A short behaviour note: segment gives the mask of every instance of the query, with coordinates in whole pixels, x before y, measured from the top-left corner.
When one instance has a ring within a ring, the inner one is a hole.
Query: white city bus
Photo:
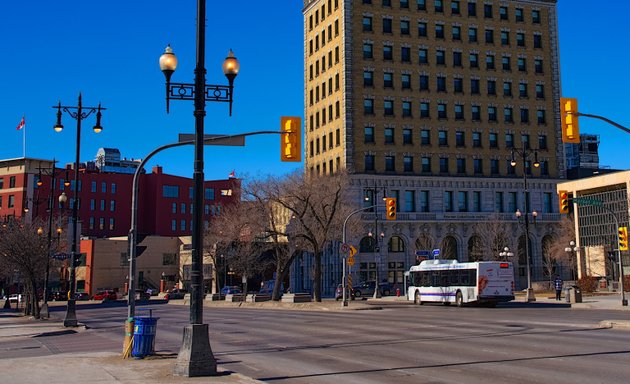
[[[435,302],[447,305],[454,303],[459,307],[469,303],[481,304],[494,306],[499,302],[507,302],[514,299],[514,275],[512,263],[493,261],[460,263],[456,260],[426,260],[417,265],[410,268],[409,275],[408,300],[413,300],[415,304],[421,305],[426,302]]]

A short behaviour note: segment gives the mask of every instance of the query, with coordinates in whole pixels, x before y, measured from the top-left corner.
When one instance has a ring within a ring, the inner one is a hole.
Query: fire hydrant
[[[400,297],[401,291],[400,293],[400,288],[397,287],[396,290],[396,296],[399,297]]]

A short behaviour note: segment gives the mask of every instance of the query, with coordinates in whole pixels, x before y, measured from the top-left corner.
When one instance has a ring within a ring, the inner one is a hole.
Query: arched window
[[[371,253],[375,252],[375,241],[373,237],[367,236],[363,238],[362,238],[360,242],[359,248],[359,252],[364,253]]]
[[[480,237],[475,235],[476,236],[471,236],[468,242],[468,261],[473,262],[480,261],[484,261],[484,248]]]
[[[388,244],[388,252],[403,252],[405,251],[405,247],[403,239],[398,236],[392,236],[389,241]]]
[[[443,239],[441,253],[440,259],[450,259],[459,260],[457,252],[457,241],[453,236],[448,236]]]

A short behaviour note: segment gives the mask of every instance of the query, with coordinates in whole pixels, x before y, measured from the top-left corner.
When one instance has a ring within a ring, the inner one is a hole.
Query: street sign
[[[440,255],[440,249],[433,249],[432,254],[435,258],[436,257]]]
[[[430,251],[426,250],[416,250],[415,253],[416,256],[424,257],[428,257],[430,255]]]
[[[349,244],[345,243],[344,242],[341,246],[340,251],[343,253],[347,253],[349,250]]]
[[[349,256],[347,260],[347,264],[351,267],[354,266],[355,262],[354,256],[352,255],[350,256]]]
[[[357,249],[354,246],[350,245],[349,246],[349,253],[350,257],[352,257],[357,253]]]
[[[582,205],[602,206],[603,205],[603,201],[599,199],[584,197],[577,197],[572,199],[575,204]]]
[[[51,256],[53,259],[60,260],[65,260],[70,258],[71,256],[71,254],[62,252],[57,252],[59,253],[56,253]]]

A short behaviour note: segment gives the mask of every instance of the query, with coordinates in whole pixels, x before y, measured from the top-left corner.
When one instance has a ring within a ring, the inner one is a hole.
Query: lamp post
[[[190,324],[184,328],[183,342],[174,369],[174,374],[187,377],[217,375],[216,367],[217,363],[213,355],[209,342],[208,325],[203,323],[203,215],[203,191],[204,173],[203,164],[205,101],[228,102],[231,116],[233,93],[233,83],[240,67],[231,50],[223,64],[223,71],[228,80],[228,85],[205,85],[205,34],[206,0],[197,0],[196,45],[196,63],[194,84],[180,83],[171,83],[170,79],[177,66],[177,59],[169,45],[159,60],[160,67],[166,78],[166,105],[168,114],[170,100],[193,100],[195,122],[193,210],[191,280]]]
[[[537,169],[540,165],[538,158],[537,150],[529,150],[526,145],[526,142],[523,142],[523,147],[521,150],[513,148],[511,152],[511,166],[516,168],[517,162],[514,155],[517,155],[522,161],[523,168],[524,200],[524,213],[525,233],[526,237],[525,242],[525,252],[527,272],[527,282],[526,301],[531,302],[536,301],[531,282],[530,253],[529,250],[529,193],[527,181],[527,174],[532,171],[529,165],[531,156],[534,155],[534,161],[533,166]],[[520,220],[521,213],[517,209],[516,214],[517,218]],[[533,212],[533,219],[535,223],[537,213]]]
[[[78,98],[78,102],[77,106],[62,106],[60,102],[52,108],[57,108],[57,121],[54,127],[55,132],[60,132],[64,129],[61,120],[63,112],[66,113],[77,121],[76,136],[76,146],[74,170],[74,188],[73,186],[74,197],[72,207],[72,227],[70,262],[70,280],[66,315],[64,319],[64,327],[76,327],[78,324],[76,314],[75,291],[75,263],[79,244],[78,221],[79,187],[80,142],[81,136],[81,122],[93,113],[96,113],[96,123],[93,129],[95,133],[100,133],[103,129],[101,125],[101,111],[104,110],[99,103],[98,107],[86,107],[82,105],[82,96],[80,92]]]
[[[524,248],[526,260],[527,276],[526,302],[531,302],[536,301],[535,295],[531,283],[531,276],[530,253],[530,248],[529,244],[530,232],[529,227],[530,223],[530,219],[527,213],[523,214],[518,208],[515,214],[519,223],[523,220],[523,222],[525,233],[525,243]],[[531,214],[531,223],[535,224],[538,213],[534,210]],[[524,204],[527,205],[527,202]]]
[[[39,176],[36,184],[39,188],[44,185],[42,177],[43,174],[50,176],[51,183],[50,186],[50,192],[48,202],[48,220],[47,243],[47,256],[45,273],[44,286],[43,303],[40,312],[40,317],[48,318],[49,316],[48,304],[49,288],[50,265],[51,251],[52,247],[54,204],[54,194],[56,186],[56,177],[58,173],[55,167],[56,160],[54,158],[52,168],[39,168]],[[64,186],[69,186],[68,179],[68,174],[66,169],[66,178],[64,182]],[[57,233],[59,237],[61,233],[61,228],[57,228]],[[60,203],[63,196],[59,196]],[[63,197],[65,200],[65,193]]]
[[[514,253],[510,251],[509,247],[506,246],[499,254],[499,256],[503,258],[504,261],[508,261],[510,258],[514,256]]]
[[[575,256],[573,257],[577,258],[577,254],[579,250],[579,247],[577,247],[575,241],[571,240],[569,244],[569,247],[565,247],[565,252],[570,253],[570,256]],[[573,280],[574,277],[573,273],[573,269],[572,267],[571,276]],[[613,276],[613,281],[614,279],[614,267],[612,268]],[[573,265],[572,263],[569,265]]]

